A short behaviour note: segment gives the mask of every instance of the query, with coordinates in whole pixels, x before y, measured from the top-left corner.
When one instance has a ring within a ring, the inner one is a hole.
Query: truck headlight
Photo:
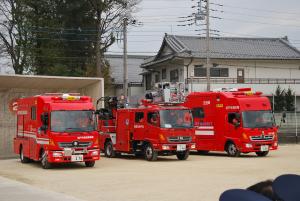
[[[191,149],[196,149],[196,145],[194,144],[192,144],[191,147]]]
[[[91,156],[98,156],[99,154],[99,152],[97,151],[92,151],[91,154]]]
[[[166,145],[162,145],[162,149],[165,150],[169,150],[170,148],[170,146]]]
[[[53,154],[53,157],[62,157],[63,156],[61,152],[53,152],[52,156]]]
[[[248,148],[252,148],[254,146],[252,144],[248,143],[244,145],[246,146],[244,147]]]

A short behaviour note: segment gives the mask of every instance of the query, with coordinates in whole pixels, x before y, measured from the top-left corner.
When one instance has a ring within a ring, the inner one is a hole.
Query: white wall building
[[[300,110],[300,51],[295,48],[288,42],[287,38],[236,38],[228,37],[224,38],[211,38],[210,42],[211,50],[211,89],[229,87],[233,88],[250,87],[257,91],[262,91],[265,95],[272,96],[279,84],[282,89],[290,88],[295,92],[298,97],[298,110]],[[164,82],[183,82],[189,92],[194,91],[205,91],[207,86],[206,75],[206,43],[205,38],[200,37],[165,35],[162,45],[157,55],[146,60],[141,66],[144,70],[144,82],[146,90],[153,88],[155,83]]]
[[[144,94],[143,80],[143,76],[141,75],[142,71],[140,67],[144,60],[150,56],[140,55],[128,55],[127,65],[128,67],[128,79],[129,83],[128,92],[129,97],[131,100],[131,102],[137,102]],[[112,79],[112,84],[113,84],[111,89],[105,91],[105,95],[108,96],[119,96],[124,93],[123,92],[123,79],[124,81],[123,74],[123,55],[113,55],[107,54],[109,55],[105,55],[106,59],[109,61],[111,69],[110,70],[111,75]]]

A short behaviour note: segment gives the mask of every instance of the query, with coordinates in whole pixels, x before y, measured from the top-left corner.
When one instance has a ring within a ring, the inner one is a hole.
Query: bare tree
[[[28,36],[28,32],[25,25],[26,21],[24,19],[24,13],[25,9],[22,5],[21,0],[0,0],[0,40],[4,46],[4,50],[10,57],[12,64],[14,70],[16,74],[23,74],[28,64],[27,60],[28,54],[27,48],[29,40]]]
[[[115,34],[118,29],[122,26],[122,22],[125,17],[130,19],[130,14],[133,12],[140,0],[88,0],[93,10],[94,16],[96,23],[96,32],[97,34],[95,48],[96,55],[96,59],[97,77],[103,77],[102,70],[105,63],[104,58],[104,54],[107,50],[115,41]]]

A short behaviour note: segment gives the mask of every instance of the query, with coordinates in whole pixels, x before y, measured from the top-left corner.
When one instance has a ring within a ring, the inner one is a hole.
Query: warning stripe
[[[36,140],[37,144],[49,144],[49,139],[47,138],[39,138],[37,137],[35,132],[27,131],[23,131],[23,134],[22,132],[18,132],[17,135],[20,136],[25,137],[32,138]]]
[[[195,133],[195,135],[207,135],[211,136],[214,135],[214,131],[212,130],[196,130]]]

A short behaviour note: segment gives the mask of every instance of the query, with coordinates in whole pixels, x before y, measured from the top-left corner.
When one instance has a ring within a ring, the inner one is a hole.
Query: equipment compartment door
[[[140,111],[136,112],[135,111],[134,117],[133,134],[133,140],[143,140],[144,138],[146,117],[143,111],[139,112]]]
[[[24,137],[24,115],[18,115],[17,118],[17,136],[20,137]]]
[[[116,143],[116,147],[117,151],[128,152],[130,151],[130,124],[132,124],[131,120],[130,119],[130,112],[126,110],[122,111],[119,111],[117,115],[117,126]]]
[[[215,150],[215,140],[216,140],[214,124],[214,115],[213,106],[215,105],[215,101],[210,97],[202,97],[199,99],[201,107],[196,108],[200,111],[201,108],[202,112],[198,112],[199,114],[195,111],[194,110],[194,114],[198,115],[198,122],[195,122],[195,128],[196,128],[195,132],[196,138],[197,150]]]

